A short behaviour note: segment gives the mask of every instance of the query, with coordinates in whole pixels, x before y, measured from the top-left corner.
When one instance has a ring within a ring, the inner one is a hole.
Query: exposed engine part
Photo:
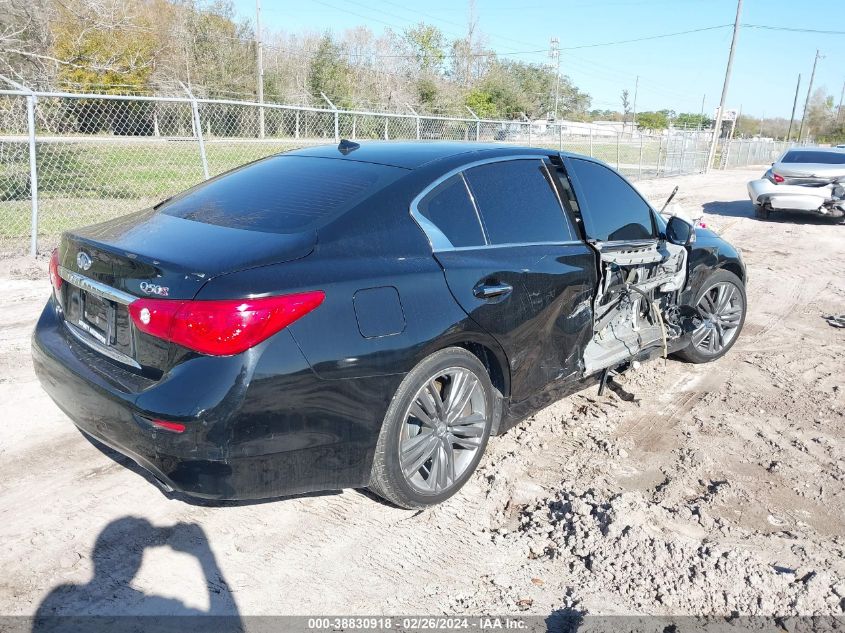
[[[594,334],[585,351],[584,364],[588,374],[617,366],[630,360],[640,352],[649,348],[660,347],[664,356],[668,354],[670,342],[685,334],[691,326],[685,322],[694,315],[681,314],[676,306],[677,296],[686,283],[687,248],[664,241],[647,240],[622,245],[606,244],[595,245],[600,255],[601,266],[599,288],[594,301]]]

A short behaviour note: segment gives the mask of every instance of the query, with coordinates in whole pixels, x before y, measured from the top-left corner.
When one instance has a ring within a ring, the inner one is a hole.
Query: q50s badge
[[[154,295],[164,297],[168,296],[169,291],[169,287],[165,287],[147,282],[141,282],[140,287],[141,291],[149,295]]]

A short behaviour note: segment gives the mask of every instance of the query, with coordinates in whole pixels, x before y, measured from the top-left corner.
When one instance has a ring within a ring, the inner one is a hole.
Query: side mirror
[[[690,222],[678,216],[673,216],[667,221],[666,234],[667,240],[672,243],[683,246],[688,246],[695,242],[695,228]]]

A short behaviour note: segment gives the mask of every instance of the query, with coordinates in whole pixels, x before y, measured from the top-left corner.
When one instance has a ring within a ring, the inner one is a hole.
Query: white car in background
[[[755,207],[755,216],[766,219],[772,211],[801,211],[834,218],[845,216],[845,148],[800,147],[787,150],[760,179],[748,182],[748,194]]]

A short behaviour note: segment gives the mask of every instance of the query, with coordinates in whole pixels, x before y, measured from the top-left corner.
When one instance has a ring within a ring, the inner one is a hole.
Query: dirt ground
[[[689,210],[703,207],[706,222],[742,249],[749,271],[747,323],[737,344],[724,359],[701,367],[663,359],[641,367],[600,398],[593,390],[559,401],[491,443],[479,469],[464,490],[442,506],[418,513],[393,508],[358,490],[260,503],[211,505],[166,496],[142,475],[88,443],[39,387],[30,365],[29,336],[49,291],[45,261],[0,260],[0,395],[5,419],[0,434],[0,613],[134,614],[200,612],[252,614],[557,614],[844,614],[845,603],[845,330],[831,327],[822,316],[845,313],[845,226],[798,216],[755,221],[744,183],[762,172],[761,168],[640,183],[647,195],[657,202],[679,183],[679,201]]]

